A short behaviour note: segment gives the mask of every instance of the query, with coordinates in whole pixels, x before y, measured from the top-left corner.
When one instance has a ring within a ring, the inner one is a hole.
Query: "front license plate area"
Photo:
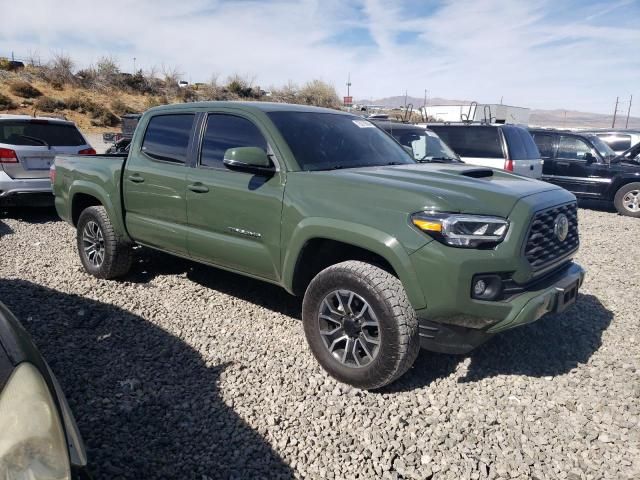
[[[557,292],[556,297],[556,305],[555,312],[561,312],[576,303],[578,293],[579,281],[576,281],[565,287],[556,287]]]

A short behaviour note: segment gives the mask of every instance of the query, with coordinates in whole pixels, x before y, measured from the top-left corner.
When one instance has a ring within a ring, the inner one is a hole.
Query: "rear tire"
[[[100,206],[92,206],[82,211],[77,224],[77,243],[80,259],[86,271],[97,278],[106,279],[111,279],[123,276],[130,270],[132,259],[131,245],[123,241],[116,233],[104,207]]]
[[[616,192],[614,199],[614,204],[618,212],[622,215],[640,218],[640,182],[633,182],[635,183],[630,183],[623,186]]]
[[[363,389],[378,389],[393,382],[407,371],[413,364],[419,352],[420,346],[416,313],[410,304],[400,280],[386,271],[373,265],[358,261],[347,261],[329,267],[319,273],[310,283],[305,294],[303,304],[303,321],[306,339],[312,352],[319,363],[328,373],[339,381]]]

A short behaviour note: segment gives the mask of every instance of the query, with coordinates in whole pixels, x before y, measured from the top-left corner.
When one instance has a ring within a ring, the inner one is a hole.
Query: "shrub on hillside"
[[[46,96],[42,96],[35,101],[35,106],[38,111],[47,112],[53,112],[64,109],[66,106],[65,101]]]
[[[75,78],[73,72],[74,64],[70,57],[63,54],[56,54],[53,59],[49,63],[43,70],[43,77],[50,83],[57,82],[61,84],[70,84],[75,83]]]
[[[169,103],[169,101],[167,97],[163,95],[161,96],[151,96],[146,99],[146,107],[147,109],[162,105],[165,105]]]
[[[95,126],[116,126],[120,121],[119,117],[115,115],[109,109],[102,105],[98,104],[90,99],[81,95],[75,95],[70,97],[66,101],[66,105],[68,109],[76,111],[80,113],[88,113],[91,119],[91,124]]]
[[[258,90],[253,88],[252,81],[245,77],[235,74],[228,78],[227,83],[226,89],[231,93],[241,98],[258,98],[260,95]]]
[[[327,83],[320,80],[312,80],[304,85],[300,90],[297,95],[299,103],[305,103],[303,104],[332,108],[339,108],[340,104],[340,100],[334,87]]]
[[[17,96],[24,98],[35,98],[41,96],[42,94],[39,90],[26,81],[19,80],[10,84],[9,89],[11,93]]]
[[[11,65],[10,60],[4,57],[0,57],[0,70],[9,70],[11,69]]]
[[[9,110],[17,108],[17,106],[11,99],[11,98],[3,94],[0,94],[0,110]]]
[[[110,104],[111,111],[118,115],[123,115],[129,113],[138,113],[137,111],[129,106],[124,102],[120,99],[114,99]]]

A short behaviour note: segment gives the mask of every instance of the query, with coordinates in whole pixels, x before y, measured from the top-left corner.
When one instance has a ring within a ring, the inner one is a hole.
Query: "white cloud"
[[[434,96],[494,102],[503,96],[506,103],[535,107],[568,108],[609,112],[616,95],[627,96],[635,91],[640,70],[636,47],[640,42],[640,28],[606,24],[602,20],[631,8],[628,2],[609,3],[572,10],[567,2],[533,2],[522,0],[447,1],[428,16],[409,15],[393,1],[365,0],[347,5],[339,0],[215,1],[196,0],[126,1],[20,0],[4,11],[0,42],[0,55],[15,51],[18,57],[37,50],[43,58],[63,50],[85,66],[103,55],[115,55],[124,70],[131,70],[134,55],[139,67],[175,66],[193,81],[208,81],[214,72],[222,77],[235,73],[251,74],[262,87],[319,78],[332,82],[342,94],[347,73],[351,71],[352,91],[357,98],[399,95],[405,91],[420,97],[426,87]],[[355,28],[369,28],[375,46],[351,46],[325,40]],[[401,31],[421,31],[419,42],[398,46],[395,36]]]

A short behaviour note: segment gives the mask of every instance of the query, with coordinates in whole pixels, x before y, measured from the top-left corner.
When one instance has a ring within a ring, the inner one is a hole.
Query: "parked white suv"
[[[428,128],[432,130],[452,149],[458,154],[463,162],[483,166],[506,170],[521,175],[541,179],[543,161],[536,145],[527,129],[519,125],[474,123],[445,124],[429,123]]]
[[[24,194],[51,193],[51,187],[49,176],[49,169],[53,162],[56,154],[95,154],[96,152],[72,122],[53,118],[16,115],[0,115],[0,202],[6,203],[17,195]]]

